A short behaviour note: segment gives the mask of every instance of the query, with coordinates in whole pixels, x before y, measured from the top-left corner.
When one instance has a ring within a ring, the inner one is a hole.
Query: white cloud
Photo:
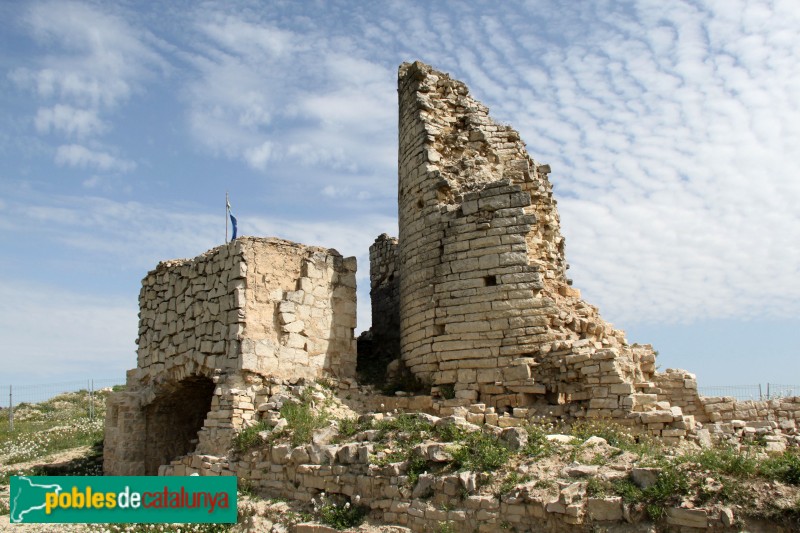
[[[366,170],[392,172],[396,151],[393,133],[395,101],[394,73],[376,62],[354,56],[347,42],[334,40],[321,28],[295,30],[277,27],[272,20],[255,20],[243,14],[221,14],[212,8],[195,14],[198,37],[193,44],[196,52],[190,59],[199,76],[186,87],[189,127],[194,138],[203,148],[228,158],[241,161],[258,170],[265,170],[268,161],[289,168],[297,164],[315,168],[320,172],[306,173],[303,178],[307,182],[331,179],[330,170],[339,171],[336,178],[346,182]]]
[[[102,171],[129,172],[137,168],[135,163],[95,148],[89,148],[84,144],[103,135],[111,129],[110,113],[114,112],[134,94],[142,91],[145,82],[153,78],[156,72],[165,72],[171,69],[152,43],[158,41],[148,32],[137,27],[135,13],[110,3],[101,4],[86,2],[49,0],[27,3],[15,22],[40,46],[40,52],[31,60],[9,72],[8,78],[21,89],[31,91],[45,104],[40,107],[32,120],[37,132],[42,135],[55,134],[81,144],[63,144],[57,147],[55,160],[58,165],[88,167]]]
[[[28,281],[6,279],[0,283],[0,336],[3,340],[4,357],[3,362],[3,381],[21,383],[62,381],[66,379],[111,378],[124,379],[124,370],[136,366],[135,344],[137,321],[137,304],[134,299],[128,300],[107,295],[94,296]],[[47,333],[42,335],[42,324],[46,324]]]
[[[56,164],[82,168],[95,168],[102,171],[107,171],[130,172],[136,168],[136,163],[118,158],[105,152],[93,150],[81,145],[75,144],[59,146],[56,151],[55,160]]]
[[[57,132],[69,137],[84,138],[102,133],[108,128],[100,118],[95,110],[75,108],[69,105],[59,104],[49,108],[40,108],[34,120],[35,127],[39,133]]]
[[[166,68],[166,64],[153,49],[144,42],[143,34],[135,29],[110,7],[104,10],[90,4],[71,1],[49,1],[32,3],[23,18],[23,24],[39,43],[59,52],[41,56],[38,66],[14,69],[10,78],[20,85],[32,87],[42,99],[59,98],[92,108],[114,106],[129,98],[142,78],[147,77],[152,67]]]
[[[270,158],[272,153],[272,143],[269,141],[265,141],[260,146],[247,149],[244,155],[248,163],[252,167],[259,170],[265,170],[266,165]]]

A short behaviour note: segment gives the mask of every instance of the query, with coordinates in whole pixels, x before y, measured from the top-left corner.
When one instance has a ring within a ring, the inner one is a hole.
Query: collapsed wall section
[[[225,454],[236,431],[256,419],[254,383],[261,383],[261,376],[291,379],[331,376],[347,380],[355,375],[356,352],[354,330],[356,323],[356,258],[344,258],[334,250],[306,246],[283,240],[244,237],[192,259],[161,262],[141,283],[137,368],[128,372],[126,391],[110,395],[106,420],[104,468],[108,475],[152,475],[173,458],[191,452]]]

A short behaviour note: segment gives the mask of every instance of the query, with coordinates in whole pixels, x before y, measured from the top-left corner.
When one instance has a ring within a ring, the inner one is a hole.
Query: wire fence
[[[105,378],[45,384],[21,385],[9,385],[0,387],[0,421],[7,422],[7,431],[14,431],[14,424],[15,418],[25,418],[36,404],[36,415],[51,418],[82,416],[92,420],[96,417],[97,392],[124,384],[126,380],[117,378]],[[50,402],[54,397],[65,395],[61,402]]]
[[[768,383],[765,385],[760,384],[752,385],[730,386],[716,386],[698,387],[698,391],[702,396],[717,397],[732,397],[739,401],[763,401],[780,398],[800,396],[800,385],[788,385]]]

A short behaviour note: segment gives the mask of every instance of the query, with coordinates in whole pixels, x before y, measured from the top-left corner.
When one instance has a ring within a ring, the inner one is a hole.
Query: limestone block
[[[708,527],[708,518],[706,510],[702,509],[669,508],[667,511],[667,523],[673,525],[700,528],[704,529]]]
[[[587,503],[587,513],[592,520],[599,521],[617,521],[622,520],[623,516],[622,507],[622,498],[618,497],[595,498],[589,497]]]

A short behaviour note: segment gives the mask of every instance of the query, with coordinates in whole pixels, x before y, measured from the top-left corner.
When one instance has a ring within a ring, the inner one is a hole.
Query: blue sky
[[[5,1],[0,8],[0,247],[0,385],[115,377],[135,365],[139,280],[162,259],[194,256],[224,242],[224,197],[228,190],[242,234],[279,237],[333,248],[359,259],[359,330],[369,327],[367,248],[379,233],[396,234],[396,72],[400,62],[419,59],[467,83],[475,97],[489,106],[495,119],[518,128],[535,160],[551,164],[574,285],[634,342],[653,342],[662,368],[683,367],[697,373],[701,384],[800,383],[800,354],[794,339],[800,328],[800,7],[795,1],[395,2],[119,2]]]

